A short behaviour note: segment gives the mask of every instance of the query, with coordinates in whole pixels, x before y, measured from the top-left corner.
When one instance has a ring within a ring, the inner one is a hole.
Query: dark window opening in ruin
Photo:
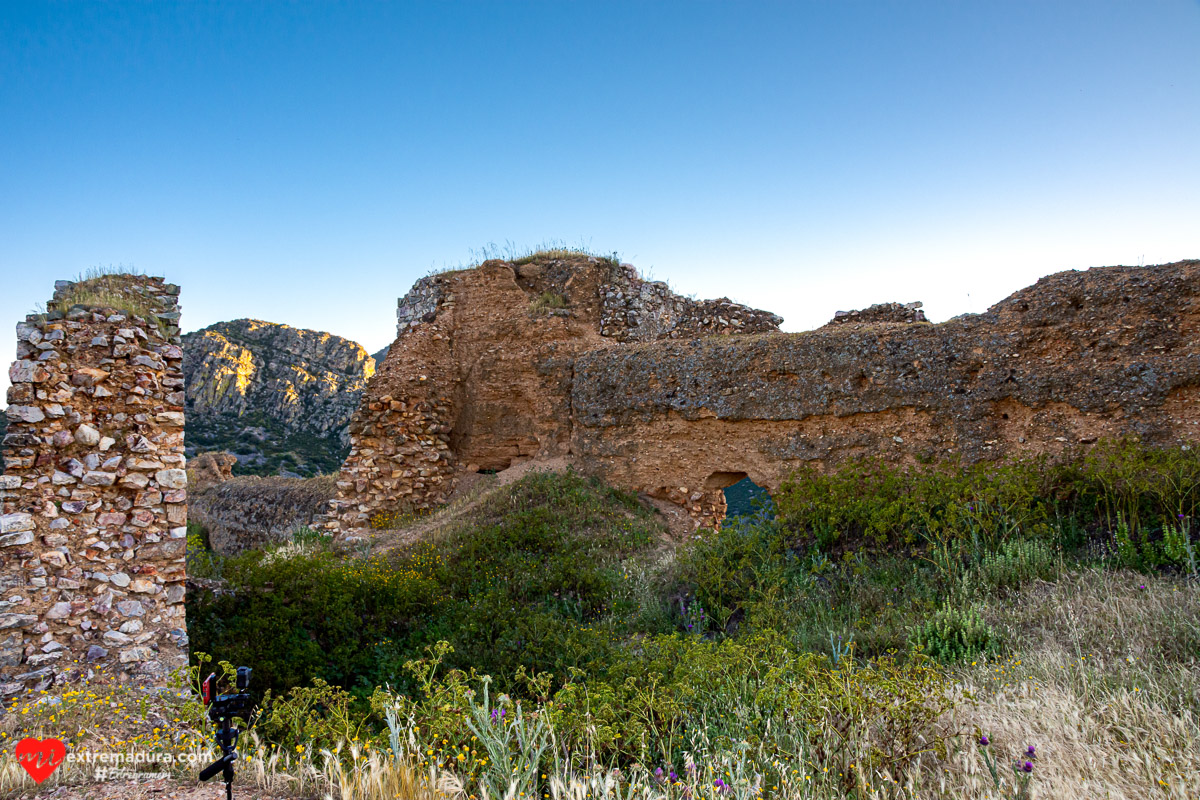
[[[747,473],[743,472],[714,472],[705,480],[705,489],[723,489],[733,485],[747,477]]]
[[[769,493],[765,488],[754,483],[749,477],[746,476],[724,488],[724,494],[727,506],[726,519],[732,519],[738,517],[752,517],[760,513],[765,513],[770,516],[774,515],[774,503]]]

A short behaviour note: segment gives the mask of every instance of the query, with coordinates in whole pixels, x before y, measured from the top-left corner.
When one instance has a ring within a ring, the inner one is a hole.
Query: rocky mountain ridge
[[[229,450],[238,456],[237,473],[310,475],[337,470],[349,447],[348,422],[368,381],[375,372],[375,361],[361,345],[333,334],[259,320],[241,319],[216,324],[183,336],[188,456],[208,450]]]

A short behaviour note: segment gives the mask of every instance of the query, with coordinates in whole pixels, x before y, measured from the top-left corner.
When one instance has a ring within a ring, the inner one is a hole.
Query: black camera
[[[215,738],[223,756],[200,772],[199,779],[204,782],[221,773],[226,784],[227,800],[232,800],[233,763],[237,760],[236,741],[241,730],[232,725],[233,718],[240,718],[248,722],[253,709],[253,704],[247,690],[250,682],[251,668],[243,666],[236,669],[236,692],[218,695],[218,679],[215,673],[210,674],[201,685],[202,700],[207,707],[210,720],[218,726]]]

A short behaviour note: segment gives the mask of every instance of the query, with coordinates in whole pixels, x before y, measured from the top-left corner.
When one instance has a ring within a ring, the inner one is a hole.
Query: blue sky
[[[392,340],[396,297],[432,268],[464,262],[489,242],[525,247],[553,239],[613,251],[685,294],[731,297],[784,315],[788,331],[817,327],[839,310],[892,300],[923,300],[933,320],[979,310],[1052,271],[1110,264],[1158,263],[1200,256],[1200,7],[1196,0],[984,2],[159,3],[30,3],[0,3],[0,343],[11,349],[13,324],[52,292],[52,282],[97,265],[123,264],[182,284],[185,330],[244,316],[347,335],[374,351]]]

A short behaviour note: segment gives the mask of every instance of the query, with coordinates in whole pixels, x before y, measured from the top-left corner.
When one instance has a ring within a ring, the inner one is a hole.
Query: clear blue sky
[[[52,282],[96,265],[125,264],[182,284],[185,330],[243,316],[332,331],[377,350],[393,338],[395,299],[432,267],[460,263],[488,242],[534,245],[551,238],[613,251],[684,293],[732,298],[783,314],[789,331],[819,326],[837,310],[891,300],[923,300],[934,320],[981,309],[1048,272],[1096,265],[1157,263],[1200,256],[1200,7],[1196,0],[981,2],[856,2],[250,3],[34,3],[0,3],[0,355],[12,359],[12,324],[51,293]]]

